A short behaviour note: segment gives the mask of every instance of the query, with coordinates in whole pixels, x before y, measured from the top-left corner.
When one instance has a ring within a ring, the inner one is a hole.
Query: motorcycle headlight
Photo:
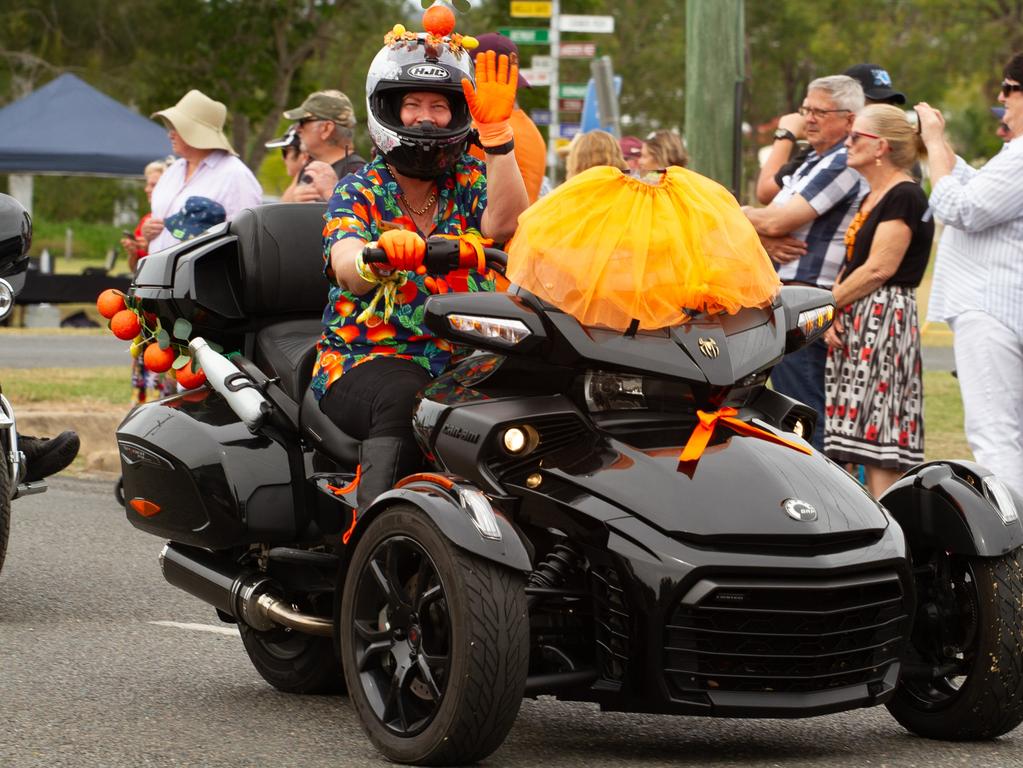
[[[831,304],[800,312],[798,316],[797,327],[808,343],[824,333],[830,325],[834,317],[835,307]]]
[[[635,375],[592,371],[582,377],[582,390],[586,406],[590,412],[645,409],[654,411],[681,412],[692,410],[693,396],[689,385],[682,381]]]
[[[517,344],[532,334],[529,328],[519,320],[459,314],[450,314],[446,317],[451,328],[465,334],[477,336],[481,338],[506,344],[510,346]]]
[[[1010,525],[1018,520],[1018,513],[1012,493],[1004,483],[994,476],[985,476],[982,482],[985,494],[992,503],[1004,525]]]

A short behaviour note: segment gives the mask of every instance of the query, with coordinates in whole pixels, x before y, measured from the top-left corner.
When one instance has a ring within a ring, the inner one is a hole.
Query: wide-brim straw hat
[[[187,93],[172,107],[152,113],[151,117],[161,117],[175,130],[188,145],[197,149],[220,149],[238,155],[223,132],[227,114],[226,105],[209,97],[194,88]]]

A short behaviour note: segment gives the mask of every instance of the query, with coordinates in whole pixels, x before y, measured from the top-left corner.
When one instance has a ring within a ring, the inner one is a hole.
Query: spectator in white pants
[[[1019,493],[1023,495],[1023,54],[1015,54],[1006,66],[998,99],[1005,108],[1004,120],[1011,134],[1000,153],[978,170],[973,168],[954,153],[945,136],[943,115],[925,103],[917,104],[922,136],[927,149],[933,188],[929,203],[937,219],[946,224],[938,251],[928,317],[949,322],[953,330],[955,360],[964,404],[966,437],[976,459]]]

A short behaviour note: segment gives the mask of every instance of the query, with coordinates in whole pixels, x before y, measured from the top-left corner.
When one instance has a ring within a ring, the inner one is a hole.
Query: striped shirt
[[[936,217],[946,225],[939,244],[928,310],[928,319],[946,321],[968,310],[980,310],[988,313],[1018,334],[1023,335],[1023,136],[1004,145],[1001,152],[980,169],[974,169],[958,156],[951,174],[939,180],[931,194],[930,205]]]
[[[783,205],[797,195],[803,197],[818,214],[816,218],[789,235],[807,243],[807,253],[798,259],[778,266],[779,277],[784,281],[796,281],[831,288],[845,259],[844,237],[859,203],[867,192],[867,187],[859,173],[846,166],[847,150],[841,142],[821,154],[811,151],[804,162],[791,176],[785,179],[785,185],[773,200],[772,205]]]

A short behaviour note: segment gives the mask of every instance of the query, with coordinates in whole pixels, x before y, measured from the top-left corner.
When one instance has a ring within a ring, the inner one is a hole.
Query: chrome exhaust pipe
[[[213,606],[256,630],[267,631],[281,626],[308,634],[329,637],[333,636],[333,623],[331,619],[305,614],[271,593],[273,582],[258,572],[225,562],[217,556],[203,550],[168,542],[160,553],[161,568],[166,580],[173,585]]]

